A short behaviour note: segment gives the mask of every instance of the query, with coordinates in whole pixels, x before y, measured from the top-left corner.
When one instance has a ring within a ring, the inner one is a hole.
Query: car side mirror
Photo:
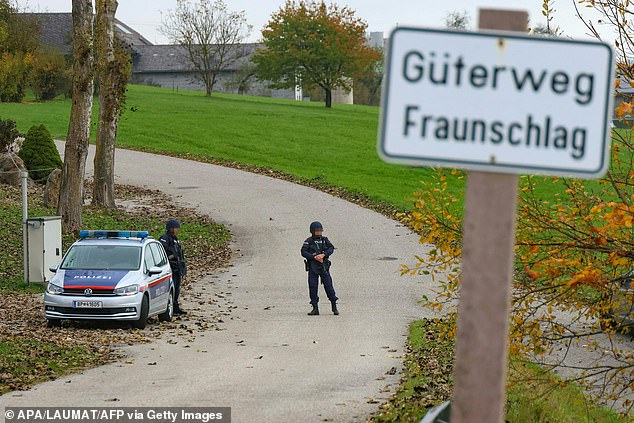
[[[56,273],[59,267],[59,265],[52,265],[49,267],[49,271],[53,273]]]
[[[148,271],[148,274],[151,276],[160,274],[162,273],[162,269],[160,267],[154,266],[155,267],[151,267]]]

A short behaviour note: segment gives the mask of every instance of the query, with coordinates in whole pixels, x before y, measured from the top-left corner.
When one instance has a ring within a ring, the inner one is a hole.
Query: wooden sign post
[[[470,171],[467,175],[467,183],[463,230],[463,260],[454,371],[454,386],[451,423],[496,423],[504,421],[505,387],[508,365],[508,339],[513,271],[518,185],[518,176]],[[528,23],[527,12],[490,10],[480,10],[479,29],[486,29],[526,32]]]
[[[603,43],[527,36],[528,14],[524,11],[484,10],[480,11],[478,33],[421,28],[399,27],[392,32],[388,54],[378,146],[378,151],[385,162],[467,169],[467,182],[463,231],[463,258],[454,373],[454,392],[451,410],[451,423],[501,423],[504,417],[505,389],[508,360],[508,345],[518,188],[518,174],[533,174],[601,178],[609,167],[609,123],[612,113],[614,58],[612,47]]]

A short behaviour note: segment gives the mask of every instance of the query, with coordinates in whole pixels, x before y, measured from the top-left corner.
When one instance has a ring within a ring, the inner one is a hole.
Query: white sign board
[[[384,161],[408,164],[469,169],[493,172],[539,174],[599,178],[607,171],[609,164],[609,123],[612,117],[614,61],[612,48],[604,43],[533,37],[501,33],[472,33],[400,27],[392,32],[389,46],[378,150]]]

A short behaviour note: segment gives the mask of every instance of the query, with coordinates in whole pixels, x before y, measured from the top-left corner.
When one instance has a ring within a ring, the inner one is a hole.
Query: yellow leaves
[[[627,266],[630,262],[630,260],[615,253],[614,253],[610,255],[609,262],[611,264],[614,266]]]
[[[604,246],[608,244],[607,238],[604,236],[599,236],[601,237],[596,237],[594,240],[595,245],[600,246]]]
[[[608,203],[612,210],[604,214],[603,218],[604,218],[606,222],[606,226],[609,228],[620,228],[624,227],[631,228],[634,224],[634,206],[630,206],[623,204]]]
[[[542,274],[540,272],[530,269],[527,267],[526,266],[524,270],[526,274],[526,275],[533,280],[536,280],[540,278]]]
[[[600,269],[590,267],[586,267],[586,268],[582,270],[575,273],[570,281],[566,284],[571,287],[575,287],[579,285],[597,285],[603,282],[604,278],[603,274]]]
[[[622,118],[627,115],[630,115],[632,112],[632,103],[624,101],[617,106],[616,111],[616,115],[618,119]]]

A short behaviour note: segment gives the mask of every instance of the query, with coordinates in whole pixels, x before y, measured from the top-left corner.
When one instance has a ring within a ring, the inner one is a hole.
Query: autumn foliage
[[[618,82],[615,88],[621,102],[616,111],[617,117],[624,120],[612,132],[611,168],[605,178],[595,181],[527,176],[522,177],[518,215],[513,303],[511,322],[511,352],[551,367],[566,368],[569,379],[598,386],[603,399],[627,411],[634,405],[628,398],[634,391],[634,355],[629,347],[622,347],[624,334],[630,329],[620,324],[634,317],[634,290],[628,290],[634,278],[634,137],[632,98],[621,92],[624,86],[634,86],[634,65],[629,62],[634,44],[628,35],[632,33],[628,19],[634,14],[634,6],[628,1],[584,2],[608,15],[613,25],[620,26],[622,41],[616,42],[620,53]],[[448,318],[441,332],[450,337],[455,335],[455,308],[459,295],[463,199],[458,188],[465,183],[465,175],[460,171],[437,170],[435,174],[415,195],[414,211],[402,218],[419,233],[424,254],[416,257],[413,263],[403,266],[402,273],[433,278],[438,288],[435,297],[426,300],[427,305],[437,311],[446,312]],[[594,353],[592,364],[572,364],[566,358],[568,351],[575,346]]]
[[[351,79],[362,74],[381,58],[381,51],[368,47],[366,35],[367,23],[356,16],[354,10],[348,7],[342,7],[322,1],[287,0],[286,4],[274,13],[262,32],[264,48],[253,58],[260,79],[271,81],[274,88],[292,88],[300,84],[307,88],[318,86],[326,93],[326,106],[331,107],[332,91],[338,88],[351,89]]]

